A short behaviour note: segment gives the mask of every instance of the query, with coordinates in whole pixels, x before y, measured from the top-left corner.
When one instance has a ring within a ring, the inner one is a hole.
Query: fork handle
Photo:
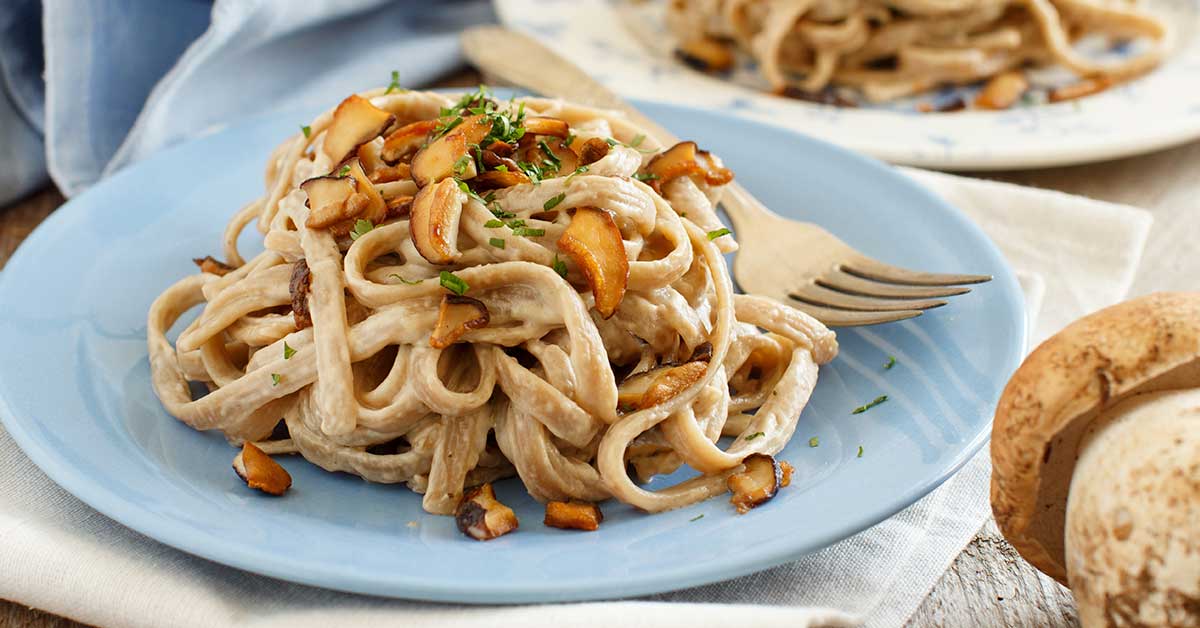
[[[678,137],[639,111],[626,101],[591,77],[581,69],[531,37],[500,26],[481,26],[466,30],[460,37],[463,50],[468,60],[483,72],[506,82],[544,95],[623,112],[630,120],[668,146],[680,141]],[[748,228],[753,219],[770,217],[772,213],[736,181],[725,187],[722,205],[734,224],[735,230]],[[538,59],[537,63],[528,63],[529,59]]]

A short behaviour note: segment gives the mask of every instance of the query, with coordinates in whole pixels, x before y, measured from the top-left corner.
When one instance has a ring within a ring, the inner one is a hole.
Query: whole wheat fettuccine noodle
[[[180,280],[157,299],[149,312],[148,339],[154,387],[168,412],[195,429],[222,431],[232,442],[255,441],[270,453],[297,453],[325,469],[353,473],[375,482],[402,483],[425,495],[423,505],[430,513],[451,514],[466,487],[515,474],[539,500],[617,498],[651,512],[680,507],[723,491],[724,480],[751,452],[776,453],[787,444],[816,381],[817,365],[830,361],[838,349],[832,332],[803,313],[773,301],[734,294],[719,244],[710,239],[720,187],[689,177],[665,184],[661,195],[634,176],[662,147],[618,114],[539,99],[525,99],[525,114],[563,119],[579,139],[612,138],[611,151],[586,169],[496,191],[495,203],[544,235],[507,238],[503,249],[488,240],[508,228],[487,227],[494,210],[472,195],[463,210],[453,266],[434,266],[412,244],[407,217],[391,219],[352,239],[304,227],[309,211],[299,184],[336,168],[319,151],[333,114],[325,113],[310,124],[311,136],[289,138],[271,157],[264,196],[235,213],[223,237],[225,256],[237,269],[222,277],[203,273]],[[628,289],[617,313],[606,321],[593,310],[593,298],[573,262],[564,278],[552,266],[569,258],[555,246],[579,206],[605,208],[619,227],[629,262]],[[628,374],[684,361],[707,342],[712,352],[702,378],[659,404],[638,410],[617,405],[621,382]],[[490,322],[443,350],[429,345],[443,293],[437,274],[450,269],[489,310]],[[361,94],[404,123],[435,118],[455,101],[434,93],[375,91]],[[292,268],[302,260],[311,274],[311,328],[298,329],[290,313]],[[649,491],[630,480],[627,464],[647,472],[670,472],[683,463],[704,475],[663,491]],[[243,228],[254,222],[261,228],[266,251],[245,262],[236,245]],[[172,346],[165,334],[185,312],[199,305],[203,309]],[[416,186],[410,180],[378,184],[384,197],[414,193]],[[193,400],[188,381],[205,383],[211,392]],[[722,433],[739,437],[727,451],[715,444]],[[839,38],[841,33],[816,31],[813,38]],[[274,436],[281,416],[289,434]],[[553,200],[556,216],[541,214]]]

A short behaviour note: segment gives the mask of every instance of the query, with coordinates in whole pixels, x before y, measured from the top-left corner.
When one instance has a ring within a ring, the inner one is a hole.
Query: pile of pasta
[[[392,88],[353,95],[277,147],[266,167],[266,194],[236,213],[225,231],[223,257],[198,260],[202,271],[166,288],[149,311],[148,340],[154,387],[168,412],[196,430],[220,430],[234,445],[253,446],[256,455],[237,461],[243,478],[268,455],[294,453],[327,470],[354,473],[372,482],[402,483],[421,494],[430,513],[451,514],[484,497],[474,488],[515,474],[537,501],[592,504],[612,497],[651,513],[681,507],[722,493],[748,457],[774,455],[787,444],[815,384],[819,367],[837,354],[836,336],[817,321],[781,303],[733,292],[722,254],[737,247],[713,209],[731,174],[717,158],[688,141],[665,148],[617,114],[545,99],[497,101],[484,89],[457,98]],[[702,475],[661,490],[647,490],[643,482],[687,464]],[[252,223],[261,231],[265,251],[243,260],[237,237]],[[186,311],[203,308],[172,345],[166,333]],[[206,384],[209,393],[193,399],[188,382]],[[727,449],[716,444],[722,435],[737,437]]]
[[[998,99],[987,99],[980,105],[998,109],[1015,103],[1027,87],[1017,71],[1024,66],[1062,65],[1083,79],[1081,83],[1050,94],[1052,100],[1083,96],[1152,69],[1160,63],[1167,47],[1168,31],[1166,23],[1125,0],[668,0],[667,24],[679,39],[683,57],[710,68],[725,69],[732,63],[730,47],[739,47],[756,57],[761,72],[777,92],[813,97],[832,85],[855,88],[870,102],[888,101],[947,84],[968,84],[995,77],[1007,76],[994,90]],[[1138,53],[1113,61],[1097,61],[1073,48],[1075,40],[1092,35],[1102,35],[1114,44],[1146,39],[1147,45]]]

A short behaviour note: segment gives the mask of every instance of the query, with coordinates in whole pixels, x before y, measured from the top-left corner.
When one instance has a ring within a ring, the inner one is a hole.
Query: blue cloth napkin
[[[42,185],[48,175],[68,197],[83,190],[97,180],[161,148],[244,117],[284,108],[330,104],[338,95],[388,83],[394,69],[405,86],[420,86],[462,64],[456,36],[466,26],[496,20],[487,0],[4,0],[0,8],[0,207]]]

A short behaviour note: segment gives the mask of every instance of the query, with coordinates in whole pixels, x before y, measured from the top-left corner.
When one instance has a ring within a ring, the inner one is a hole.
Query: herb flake
[[[552,266],[553,270],[559,275],[565,279],[567,277],[568,271],[566,264],[556,254]]]
[[[527,237],[540,237],[545,235],[545,229],[522,227],[512,228],[513,235]]]
[[[500,238],[493,238],[495,237],[489,239],[489,244],[494,247],[501,249],[505,249],[506,243],[504,239]]]
[[[700,514],[690,519],[689,518],[689,522],[694,522],[704,518],[705,514]]]
[[[348,164],[343,166],[337,171],[336,176],[339,177],[343,177],[347,176],[350,172],[351,167]]]
[[[764,436],[764,432],[760,431],[749,435],[745,437],[745,441],[751,441],[757,438]]]
[[[864,449],[862,445],[858,445],[857,453],[856,457],[858,458],[862,458],[864,453]]]
[[[384,94],[391,94],[393,91],[402,92],[408,91],[401,87],[399,80],[399,72],[394,69],[391,73],[391,80]]]
[[[440,285],[450,291],[460,296],[464,295],[469,289],[469,285],[463,280],[453,273],[449,271],[441,271],[439,277]]]
[[[810,448],[815,448],[819,446],[819,438],[816,436],[814,436],[809,439],[808,444]]]
[[[275,386],[279,385],[282,379],[281,375],[276,373],[271,373],[271,377],[273,384],[271,385]]]
[[[423,280],[419,280],[411,281],[406,279],[400,275],[396,273],[392,273],[387,276],[389,277],[393,277],[397,279],[403,283],[409,285],[414,285],[419,284],[423,282]]]
[[[374,224],[369,220],[357,219],[352,230],[349,234],[351,239],[355,240],[374,229]]]
[[[495,218],[484,223],[484,228],[498,228],[504,226],[504,222]]]
[[[889,356],[888,360],[884,366],[884,370],[891,370],[895,365],[897,361],[894,356]]]
[[[291,359],[296,352],[296,350],[290,347],[285,340],[283,347],[283,356],[285,360]]]
[[[303,133],[305,138],[311,138],[312,131],[310,125],[302,125],[300,128]]]
[[[708,232],[707,235],[708,240],[712,241],[719,237],[731,234],[730,229],[726,228],[722,228],[720,229]]]
[[[852,410],[852,414],[860,414],[887,401],[889,397],[886,395],[881,395],[869,403]]]
[[[554,197],[549,199],[543,204],[543,208],[545,211],[549,211],[560,204],[566,197],[566,193],[560,193]]]

